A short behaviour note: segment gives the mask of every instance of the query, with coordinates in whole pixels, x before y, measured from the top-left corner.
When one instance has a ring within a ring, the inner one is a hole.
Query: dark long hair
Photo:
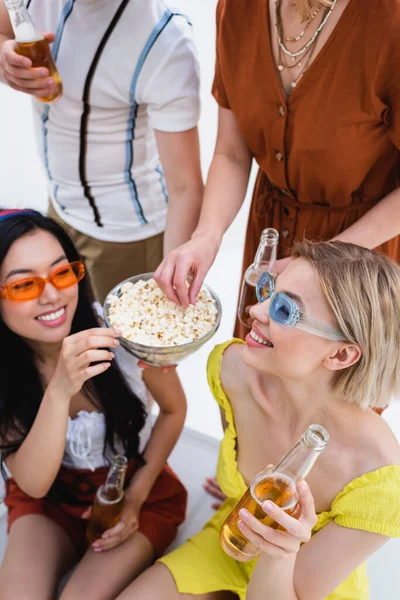
[[[9,329],[0,317],[0,431],[1,471],[4,475],[4,460],[18,450],[31,428],[37,415],[44,394],[44,390],[34,358],[34,352],[21,337]],[[85,383],[84,389],[105,416],[106,428],[104,452],[108,444],[115,453],[115,436],[123,443],[127,458],[135,458],[144,463],[139,451],[139,434],[145,423],[146,411],[141,401],[128,386],[116,363],[113,360],[109,369]],[[0,265],[3,262],[12,244],[21,237],[36,230],[42,230],[51,234],[58,240],[70,262],[75,261],[81,258],[67,233],[55,221],[33,211],[29,213],[17,213],[0,221]],[[79,282],[79,296],[70,334],[99,326],[91,305],[91,297],[88,282],[84,279]]]

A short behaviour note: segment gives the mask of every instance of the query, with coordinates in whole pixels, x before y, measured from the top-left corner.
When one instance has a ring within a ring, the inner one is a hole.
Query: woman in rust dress
[[[244,269],[252,262],[263,228],[274,226],[280,233],[278,272],[286,266],[288,253],[295,240],[304,237],[322,240],[334,238],[381,250],[396,260],[400,260],[400,192],[398,188],[400,173],[400,0],[314,0],[251,0],[220,0],[217,9],[217,57],[213,94],[219,105],[219,127],[216,149],[210,171],[200,221],[191,241],[169,255],[157,271],[158,281],[170,297],[184,304],[194,300],[204,277],[215,258],[224,233],[236,215],[244,199],[252,158],[259,164],[259,170],[249,216],[244,255]],[[184,281],[190,269],[195,275],[187,292]],[[240,338],[249,331],[240,325],[235,332]]]

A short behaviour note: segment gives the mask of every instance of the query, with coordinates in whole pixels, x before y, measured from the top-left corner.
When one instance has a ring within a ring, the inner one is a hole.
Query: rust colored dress
[[[285,99],[272,52],[271,29],[268,0],[219,0],[217,11],[217,57],[213,94],[220,106],[232,110],[244,140],[260,167],[254,191],[247,231],[244,255],[244,270],[253,261],[262,230],[267,227],[275,227],[280,233],[278,258],[288,255],[293,242],[304,237],[317,240],[326,240],[345,230],[400,184],[400,0],[350,0],[333,32],[289,98]],[[383,252],[400,262],[400,236],[379,247]],[[242,338],[249,331],[237,322],[235,335]]]

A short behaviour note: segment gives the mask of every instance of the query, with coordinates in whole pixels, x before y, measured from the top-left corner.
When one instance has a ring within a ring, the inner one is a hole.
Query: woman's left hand
[[[317,521],[317,516],[315,510],[314,500],[307,483],[303,481],[298,484],[297,489],[298,489],[301,515],[298,520],[288,515],[282,509],[272,502],[267,501],[262,506],[265,513],[272,518],[287,531],[283,531],[272,528],[263,524],[253,516],[247,510],[243,509],[239,512],[240,520],[238,526],[242,533],[262,552],[274,558],[279,559],[284,558],[297,553],[302,543],[309,541],[313,528]]]
[[[109,550],[121,544],[138,530],[139,524],[139,514],[143,503],[125,496],[125,501],[120,520],[114,527],[105,531],[100,539],[96,540],[92,545],[93,550],[97,552]]]

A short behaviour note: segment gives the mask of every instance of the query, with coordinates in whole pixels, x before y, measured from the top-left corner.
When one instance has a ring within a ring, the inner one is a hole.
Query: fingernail
[[[265,511],[269,511],[273,509],[273,503],[270,501],[265,501],[262,506],[264,510]]]
[[[114,334],[118,336],[121,336],[122,334],[122,332],[120,330],[114,329]]]
[[[93,547],[94,552],[101,552],[102,550],[102,548],[98,547],[94,548]]]
[[[46,69],[42,69],[40,72],[40,75],[44,77],[46,77],[48,75],[48,71]]]
[[[115,346],[119,346],[120,344],[119,340],[118,339],[114,339],[113,341],[113,345]]]
[[[243,518],[247,517],[249,514],[249,512],[245,509],[241,509],[239,512],[239,516]]]
[[[307,483],[305,481],[301,481],[299,484],[300,489],[303,491],[305,491],[307,488]]]
[[[49,79],[50,80],[47,80],[46,84],[48,85],[46,86],[53,87],[55,85],[55,81],[53,79]]]

